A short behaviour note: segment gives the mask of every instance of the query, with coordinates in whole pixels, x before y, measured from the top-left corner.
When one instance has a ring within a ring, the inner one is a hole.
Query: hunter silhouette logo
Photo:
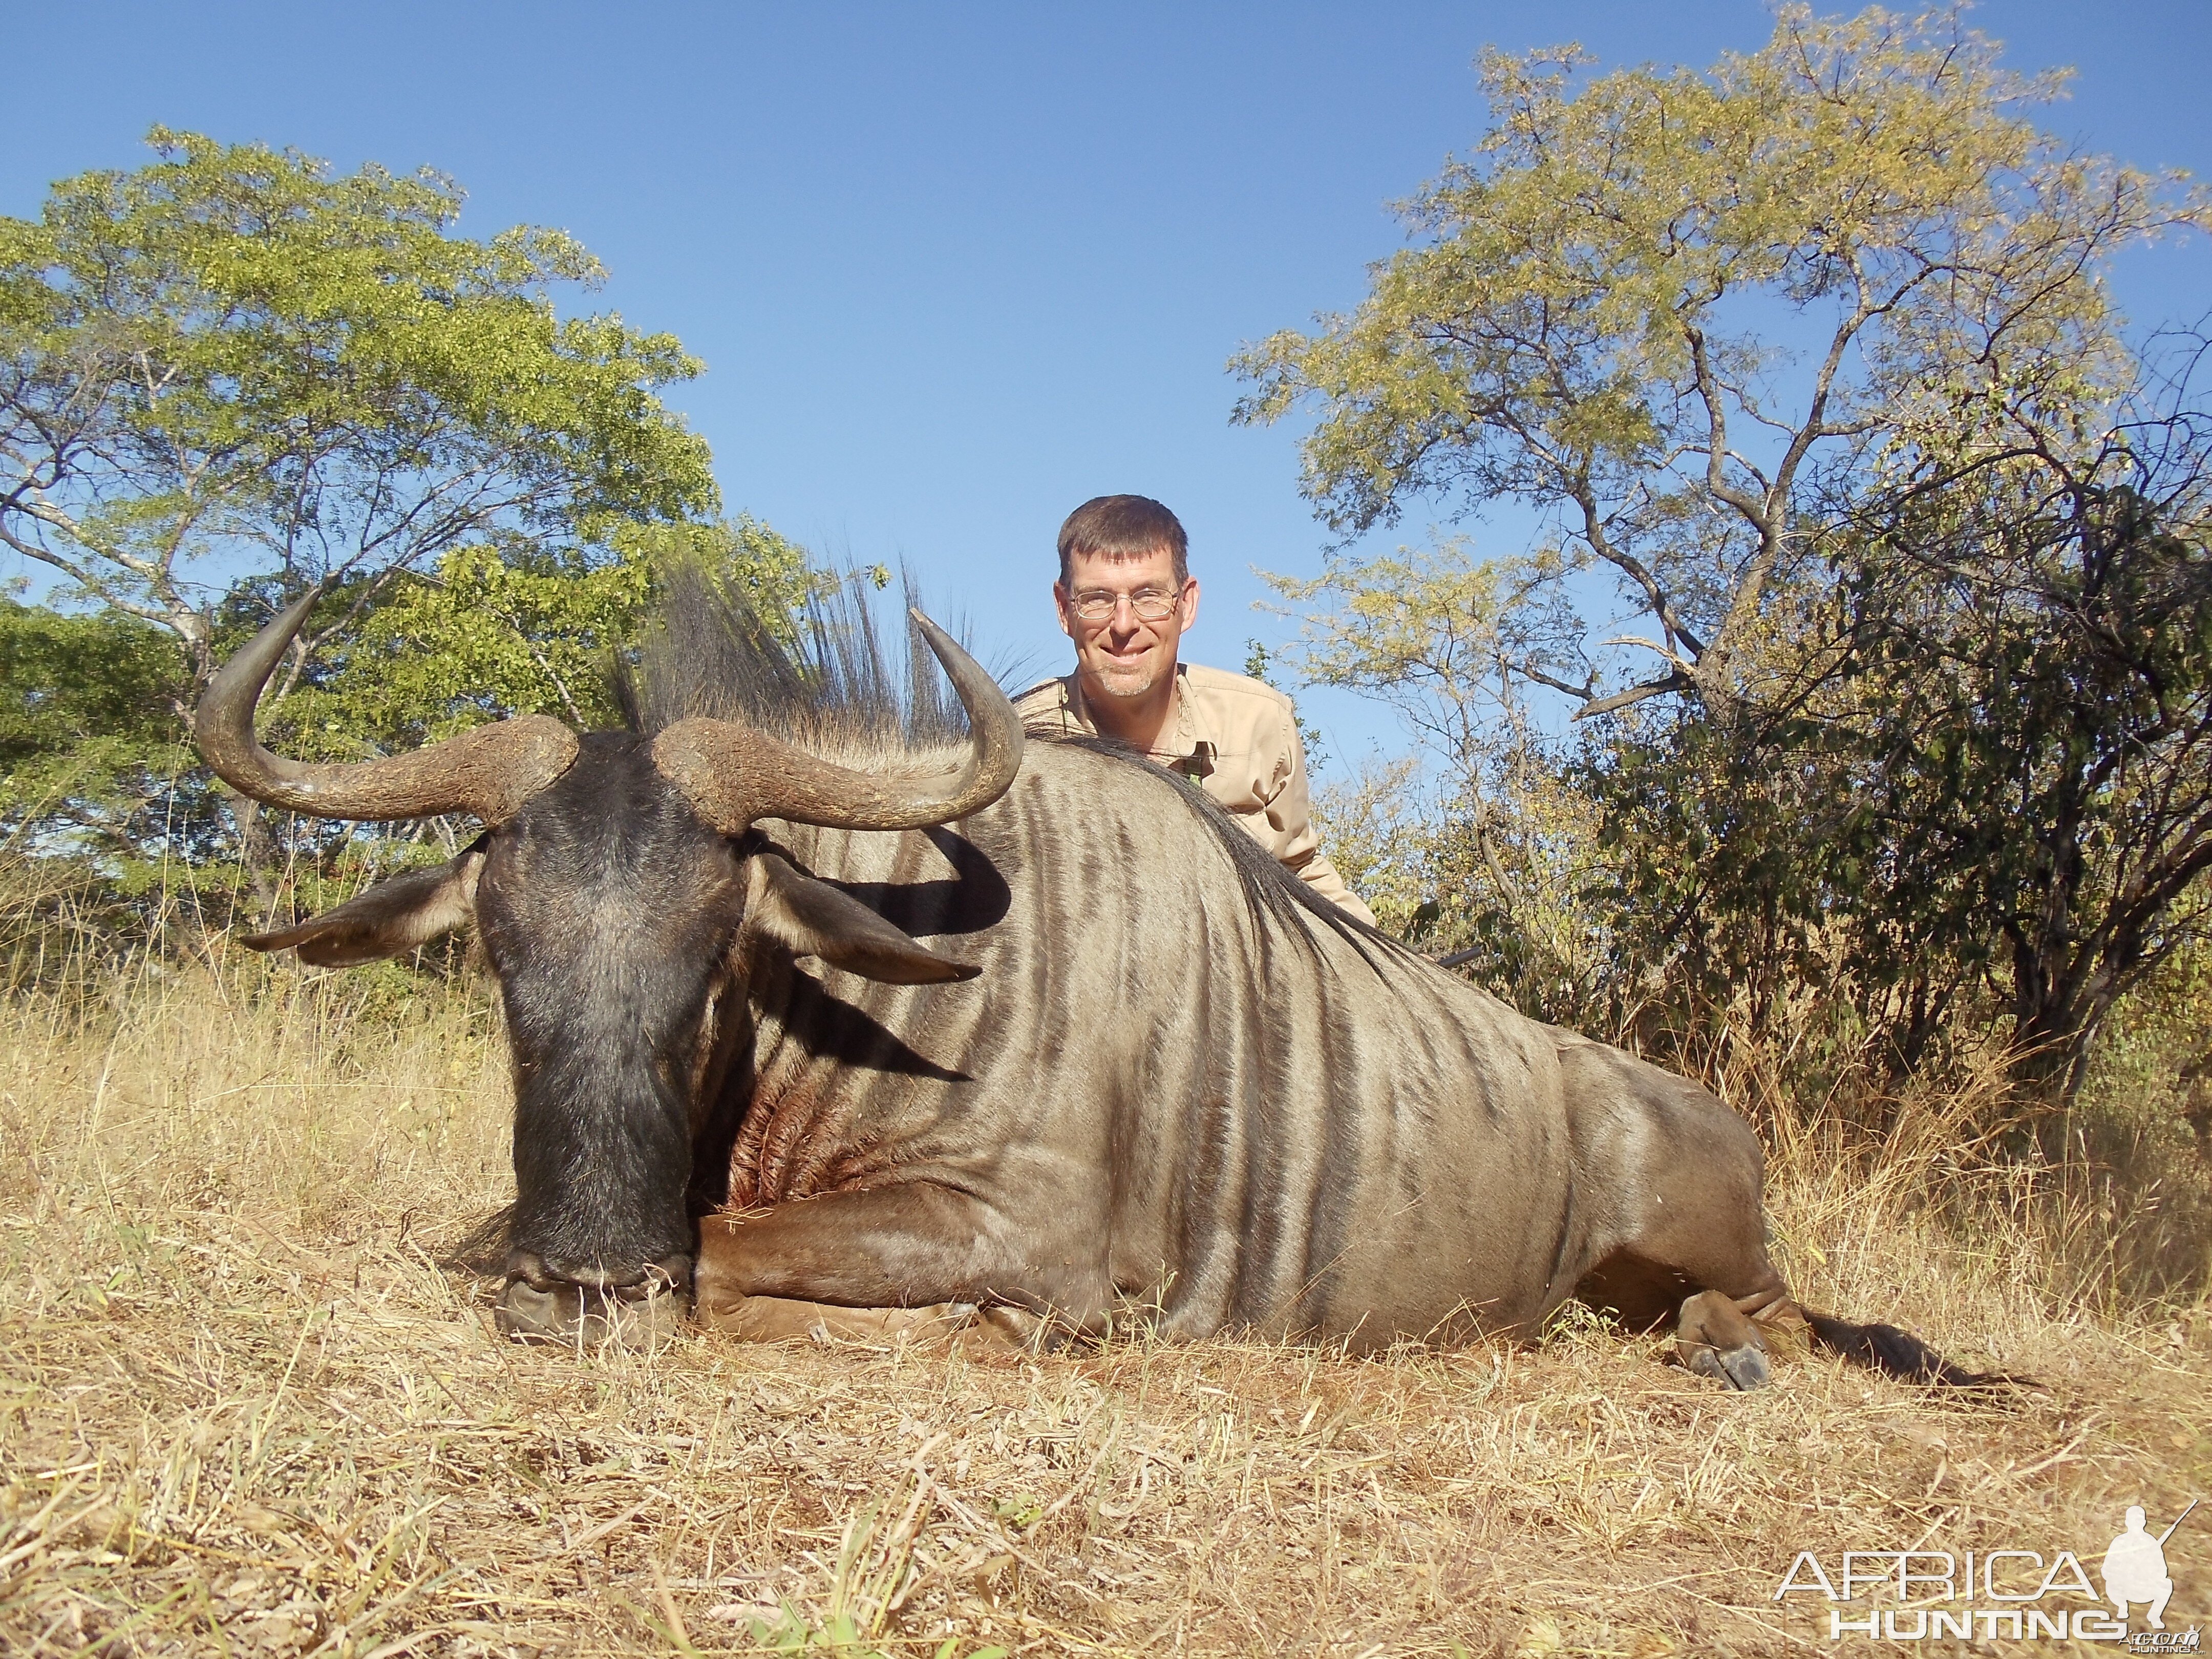
[[[2155,1539],[2148,1533],[2145,1510],[2140,1506],[2130,1506],[2124,1514],[2125,1530],[2112,1540],[2103,1560],[2102,1575],[2107,1596],[2124,1623],[2128,1618],[2131,1603],[2148,1603],[2148,1621],[2153,1631],[2164,1631],[2163,1613],[2174,1589],[2164,1558],[2164,1545],[2200,1501],[2194,1501]],[[2145,1647],[2150,1652],[2162,1650],[2164,1644]]]
[[[2106,1641],[2138,1655],[2196,1654],[2201,1650],[2199,1630],[2168,1631],[2163,1616],[2175,1588],[2164,1547],[2202,1500],[2193,1500],[2162,1532],[2151,1533],[2143,1506],[2131,1505],[2101,1559],[2101,1599],[2081,1558],[2066,1549],[2048,1559],[2040,1552],[2010,1547],[1955,1554],[1939,1550],[1863,1550],[1843,1553],[1833,1574],[1814,1551],[1799,1551],[1772,1595],[1777,1601],[1804,1593],[1828,1601],[1828,1640],[1856,1634],[1888,1642],[1922,1642],[1930,1638]],[[2141,1608],[2148,1629],[2130,1632],[2130,1614]]]

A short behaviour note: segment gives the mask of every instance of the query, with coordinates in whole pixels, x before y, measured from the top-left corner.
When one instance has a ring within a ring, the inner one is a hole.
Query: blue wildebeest
[[[502,721],[411,754],[349,766],[301,765],[268,753],[252,728],[257,696],[305,617],[305,599],[271,623],[215,680],[198,714],[202,752],[234,788],[275,807],[356,821],[473,812],[487,829],[460,856],[248,944],[333,965],[393,955],[472,921],[501,993],[514,1075],[516,1182],[498,1318],[512,1334],[556,1339],[654,1324],[688,1296],[702,1320],[751,1330],[783,1303],[876,1309],[971,1303],[1079,1334],[1135,1307],[1176,1337],[1239,1330],[1379,1346],[1530,1332],[1574,1297],[1645,1328],[1672,1322],[1689,1365],[1738,1388],[1766,1380],[1761,1325],[1801,1316],[1765,1249],[1760,1152],[1748,1127],[1706,1090],[1620,1051],[1528,1018],[1320,901],[1185,783],[1097,744],[1025,740],[1003,692],[947,635],[916,617],[964,707],[968,730],[898,741],[897,704],[871,639],[798,665],[749,614],[696,579],[682,584],[625,697],[629,729],[580,735],[544,716]],[[1904,1332],[1803,1313],[1815,1342],[1903,1376],[1974,1382]]]

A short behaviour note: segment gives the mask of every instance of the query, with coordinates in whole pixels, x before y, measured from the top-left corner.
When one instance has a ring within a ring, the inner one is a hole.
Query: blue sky
[[[1073,505],[1110,489],[1157,495],[1184,518],[1206,596],[1188,654],[1237,667],[1248,637],[1279,638],[1285,624],[1252,611],[1255,567],[1310,574],[1328,539],[1296,492],[1295,428],[1233,429],[1225,360],[1239,343],[1358,299],[1367,264],[1401,245],[1388,207],[1484,130],[1471,60],[1486,42],[1515,50],[1577,38],[1607,63],[1711,60],[1766,39],[1771,14],[1752,0],[1532,6],[1066,6],[34,5],[12,0],[0,14],[10,58],[0,213],[34,214],[50,179],[94,166],[137,166],[151,124],[301,148],[340,166],[439,167],[468,189],[467,234],[531,221],[575,233],[613,273],[596,303],[679,336],[710,371],[672,398],[712,443],[726,499],[831,557],[913,563],[938,609],[964,613],[987,651],[1056,670],[1066,651],[1048,610],[1054,532]],[[2199,0],[1991,0],[1972,15],[2021,70],[2076,66],[2074,97],[2044,115],[2054,131],[2135,162],[2212,174],[2212,7]],[[2124,302],[2142,320],[2198,317],[2212,304],[2212,253],[2202,241],[2135,255],[2117,276]],[[1342,696],[1310,692],[1301,698],[1339,757],[1401,744],[1389,716]],[[1420,537],[1419,511],[1389,540]]]

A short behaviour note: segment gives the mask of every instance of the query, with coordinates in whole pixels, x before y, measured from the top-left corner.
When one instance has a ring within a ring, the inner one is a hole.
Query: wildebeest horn
[[[560,720],[537,715],[495,722],[410,753],[352,764],[306,764],[273,755],[260,746],[254,728],[254,710],[264,684],[303,623],[320,590],[316,587],[272,620],[215,676],[197,708],[193,728],[199,751],[216,773],[241,793],[270,805],[331,818],[382,822],[466,811],[495,825],[512,817],[531,796],[562,775],[579,752],[578,738]]]
[[[668,726],[656,739],[652,750],[657,769],[684,793],[703,819],[725,834],[736,835],[759,817],[780,817],[816,825],[858,830],[894,830],[927,827],[958,819],[994,801],[1010,787],[1020,766],[1023,728],[1008,697],[977,663],[937,625],[916,611],[913,617],[951,679],[969,720],[971,740],[966,763],[957,773],[863,773],[830,763],[740,723],[700,717]]]

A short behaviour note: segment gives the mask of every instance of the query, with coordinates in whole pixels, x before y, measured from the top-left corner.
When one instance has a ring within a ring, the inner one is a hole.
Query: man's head
[[[1196,621],[1200,585],[1188,574],[1188,538],[1173,513],[1158,501],[1137,495],[1095,497],[1068,516],[1059,535],[1060,577],[1054,590],[1061,626],[1076,645],[1080,682],[1086,696],[1142,699],[1175,674],[1180,636]]]

